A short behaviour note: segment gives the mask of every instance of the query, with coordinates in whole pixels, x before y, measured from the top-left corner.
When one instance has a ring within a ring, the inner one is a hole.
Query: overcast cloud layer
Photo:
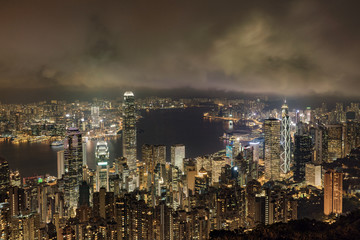
[[[0,9],[0,81],[3,89],[10,88],[52,89],[73,87],[79,89],[124,88],[143,88],[166,89],[187,87],[203,90],[209,89],[226,90],[253,93],[271,93],[285,95],[332,94],[336,93],[356,97],[360,97],[360,25],[357,1],[288,1],[155,1],[2,1]]]

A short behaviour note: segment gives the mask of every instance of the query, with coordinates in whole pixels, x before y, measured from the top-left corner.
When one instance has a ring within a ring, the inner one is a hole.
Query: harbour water
[[[186,145],[186,157],[194,157],[212,153],[225,148],[224,143],[218,138],[224,134],[223,121],[216,121],[203,118],[203,113],[209,109],[202,108],[188,108],[186,109],[174,109],[145,111],[141,112],[142,118],[140,118],[137,124],[137,138],[138,158],[141,159],[141,146],[144,144],[162,144],[167,146],[167,157],[170,161],[170,146],[179,143]],[[56,156],[56,152],[62,149],[64,146],[52,147],[44,143],[26,143],[14,144],[7,142],[2,142],[0,145],[0,155],[7,159],[11,169],[18,169],[23,177],[37,175],[43,175],[45,174],[56,175],[57,171]],[[119,137],[108,141],[111,160],[122,156],[122,148],[121,135]],[[87,161],[90,168],[95,168],[95,153],[96,141],[88,141],[86,149]]]

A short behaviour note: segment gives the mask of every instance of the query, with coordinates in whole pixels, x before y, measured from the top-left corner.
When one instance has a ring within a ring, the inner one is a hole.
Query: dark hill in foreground
[[[306,219],[298,220],[287,223],[279,223],[268,226],[260,225],[252,231],[245,233],[241,231],[236,232],[224,231],[213,231],[210,235],[210,239],[215,240],[240,240],[265,239],[269,240],[278,239],[289,239],[296,240],[313,239],[311,240],[330,239],[338,240],[341,239],[360,239],[360,209],[340,218],[336,222],[332,224]]]

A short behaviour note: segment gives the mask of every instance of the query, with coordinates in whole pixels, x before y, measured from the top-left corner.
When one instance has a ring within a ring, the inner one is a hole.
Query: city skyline
[[[0,12],[0,239],[13,240],[76,240],[100,239],[109,240],[147,240],[288,239],[354,239],[360,236],[360,71],[357,65],[360,60],[359,1],[285,0],[271,1],[259,0],[247,1],[243,0],[155,1],[38,0],[34,1],[3,1]]]
[[[358,101],[347,104],[338,101],[334,107],[328,107],[325,101],[320,107],[296,109],[284,102],[273,109],[268,107],[268,99],[187,98],[177,99],[156,97],[137,99],[133,92],[127,90],[120,99],[98,99],[70,102],[53,100],[30,104],[0,104],[1,118],[0,124],[1,134],[0,150],[10,153],[1,163],[1,193],[4,199],[0,206],[0,234],[5,239],[86,239],[91,238],[116,239],[164,239],[179,240],[185,236],[189,239],[213,239],[220,230],[225,235],[233,233],[240,239],[243,234],[256,234],[264,225],[274,228],[274,222],[288,227],[299,224],[307,218],[325,226],[334,221],[341,222],[341,216],[360,208],[358,190],[360,186],[358,165],[360,154],[360,114]],[[24,173],[29,167],[41,168],[39,158],[43,158],[50,163],[40,175]],[[18,169],[12,167],[19,159],[25,165]],[[289,153],[288,159],[281,157],[285,151]],[[284,162],[289,168],[284,173]],[[51,152],[56,158],[49,156],[46,152]],[[143,138],[146,131],[150,137]],[[300,233],[306,235],[307,228]]]

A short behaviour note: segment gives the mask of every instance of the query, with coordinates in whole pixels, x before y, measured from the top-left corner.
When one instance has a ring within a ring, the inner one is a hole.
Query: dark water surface
[[[168,161],[170,157],[170,146],[178,143],[185,144],[186,150],[186,157],[194,157],[215,152],[224,148],[224,144],[218,139],[223,133],[223,124],[219,121],[211,121],[203,118],[203,113],[208,109],[200,108],[190,108],[186,109],[156,110],[148,112],[141,112],[142,117],[137,124],[137,139],[138,157],[140,160],[141,154],[141,146],[146,143],[149,144],[162,144],[168,146],[167,151]],[[44,143],[31,143],[13,144],[6,142],[0,144],[0,155],[6,158],[9,162],[10,168],[20,170],[22,177],[31,176],[37,174],[42,175],[47,173],[56,176],[57,171],[56,156],[56,152],[62,148],[53,148]],[[122,152],[121,137],[108,141],[111,159],[122,156]],[[87,144],[87,160],[90,167],[94,168],[95,164],[94,157],[94,153],[96,142],[90,140]]]

